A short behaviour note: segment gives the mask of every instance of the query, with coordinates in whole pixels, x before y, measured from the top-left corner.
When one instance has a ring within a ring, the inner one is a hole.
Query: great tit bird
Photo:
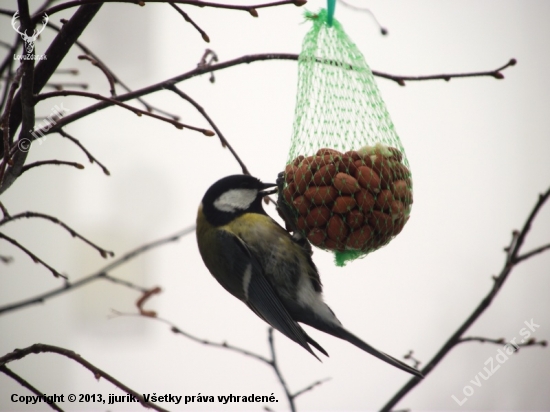
[[[232,175],[217,181],[205,193],[198,211],[196,232],[199,250],[205,265],[220,284],[231,294],[242,301],[258,316],[270,325],[300,345],[317,358],[311,346],[328,357],[327,352],[302,329],[298,322],[309,325],[317,329],[347,341],[380,359],[400,369],[419,377],[423,376],[418,370],[372,347],[345,329],[332,311],[323,301],[320,276],[311,258],[311,250],[307,241],[293,236],[267,215],[262,205],[262,198],[278,190],[265,191],[277,185],[262,182],[255,177],[244,175]]]

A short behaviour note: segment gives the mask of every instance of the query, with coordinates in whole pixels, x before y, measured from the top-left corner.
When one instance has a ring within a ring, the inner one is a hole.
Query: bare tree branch
[[[180,90],[174,85],[167,86],[167,88],[175,93],[179,96],[187,101],[193,105],[196,109],[207,121],[214,130],[217,135],[218,136],[223,147],[227,147],[237,161],[241,167],[243,174],[251,175],[250,174],[249,170],[233,148],[210,117],[206,112],[202,106],[201,106],[194,100],[189,96]]]
[[[197,67],[206,67],[218,62],[218,57],[216,53],[211,49],[207,48],[203,54],[200,61],[197,65]],[[213,71],[212,73],[211,71],[209,80],[211,83],[215,83],[215,77]]]
[[[42,303],[51,298],[75,289],[82,286],[99,279],[103,279],[132,288],[141,292],[147,291],[147,289],[135,285],[129,282],[114,278],[107,273],[111,271],[125,263],[146,252],[168,243],[174,242],[191,233],[195,230],[195,226],[190,226],[168,237],[162,238],[153,242],[148,243],[128,252],[96,272],[71,283],[67,282],[62,286],[51,291],[37,295],[37,296],[0,307],[0,315],[35,304]]]
[[[194,77],[207,73],[211,73],[241,64],[247,64],[255,62],[271,60],[298,60],[299,55],[288,53],[267,53],[263,54],[246,55],[229,61],[208,65],[202,65],[190,71],[159,83],[131,92],[118,96],[116,101],[122,102],[134,99],[167,89],[171,86]],[[495,70],[485,72],[423,76],[416,77],[392,75],[375,71],[372,71],[374,75],[395,81],[400,84],[407,80],[427,80],[460,77],[470,77],[475,76],[480,77],[487,76],[494,77]],[[92,113],[111,107],[115,103],[108,101],[104,101],[63,117],[47,132],[48,134],[56,132],[61,128]],[[504,66],[498,69],[502,71]]]
[[[550,249],[550,244],[548,244],[537,248],[531,251],[519,256],[515,259],[515,263],[519,263],[536,255]]]
[[[187,13],[186,13],[173,2],[169,2],[170,6],[174,8],[180,15],[198,31],[205,42],[209,43],[210,41],[209,37],[204,30],[203,30],[191,19]]]
[[[110,176],[110,173],[108,169],[100,162],[81,144],[79,140],[70,135],[62,129],[59,129],[58,133],[65,138],[66,138],[72,142],[76,145],[85,153],[88,158],[88,159],[93,165],[94,161],[102,170],[106,175]]]
[[[61,277],[67,280],[67,276],[60,273],[52,267],[39,258],[33,253],[29,250],[23,246],[14,239],[0,232],[0,237],[12,244],[18,248],[30,257],[35,263],[40,264],[47,268],[55,277]]]
[[[414,351],[413,350],[409,350],[409,352],[402,357],[407,360],[412,360],[413,364],[413,367],[418,370],[421,363],[421,361],[417,359],[412,355],[414,355]]]
[[[148,317],[156,317],[157,313],[156,312],[151,310],[147,310],[143,307],[147,300],[151,298],[153,295],[161,293],[162,289],[158,286],[144,292],[141,297],[137,300],[136,305],[139,311],[140,315]]]
[[[33,393],[38,396],[43,396],[44,392],[40,391],[20,376],[13,372],[6,365],[0,366],[0,371],[17,382],[21,385],[29,390]],[[52,409],[60,412],[64,412],[56,403],[52,402],[46,404]]]
[[[1,210],[3,214],[3,218],[1,219],[9,218],[10,216],[10,215],[6,208],[3,204],[4,203],[0,202],[0,210]]]
[[[485,71],[463,73],[443,74],[420,76],[402,76],[373,71],[373,75],[395,81],[401,86],[405,86],[406,81],[442,80],[449,81],[454,78],[479,77],[492,77],[496,79],[504,79],[504,76],[501,72],[507,68],[517,64],[517,60],[513,58],[509,60],[509,62],[498,68],[493,70]]]
[[[153,409],[160,412],[167,412],[166,410],[153,403],[145,401],[144,397],[121,382],[83,358],[78,354],[71,350],[51,345],[43,344],[35,344],[23,349],[17,349],[12,352],[0,357],[0,367],[2,367],[8,363],[21,359],[31,354],[48,353],[56,353],[66,357],[78,363],[93,373],[94,377],[98,380],[103,378],[133,397],[139,400],[139,401],[144,407]]]
[[[83,90],[87,90],[89,86],[87,83],[67,82],[62,82],[56,83],[52,82],[48,82],[45,86],[51,88],[55,90],[63,90],[69,88],[79,88]],[[39,117],[36,118],[39,119]]]
[[[273,368],[289,402],[290,409],[292,412],[296,412],[296,406],[295,408],[294,398],[291,393],[281,373],[277,362],[276,353],[274,345],[273,332],[273,328],[269,326],[268,333],[268,338],[271,354],[272,359],[271,361],[271,365]]]
[[[262,356],[244,349],[234,346],[225,342],[219,343],[200,338],[186,332],[181,329],[173,323],[166,319],[157,316],[143,315],[139,306],[141,298],[137,303],[140,313],[128,313],[112,310],[113,317],[143,317],[153,319],[169,326],[172,333],[181,335],[195,342],[205,345],[214,347],[227,349],[255,359],[270,365],[272,361]],[[143,293],[148,297],[151,295],[149,290]]]
[[[493,339],[495,338],[475,337],[465,337],[460,339],[458,343],[472,342],[489,343],[498,345],[502,345],[508,342],[503,338]],[[522,347],[538,346],[547,347],[547,341],[543,340],[539,341],[534,338],[531,338],[526,342],[514,343],[511,344],[517,348]]]
[[[382,35],[386,35],[388,34],[388,30],[380,24],[380,23],[373,12],[368,8],[364,7],[358,7],[346,2],[346,1],[342,0],[338,0],[339,3],[348,8],[352,10],[369,14],[374,21],[378,27]]]
[[[85,54],[89,56],[99,63],[105,69],[109,71],[109,76],[114,79],[116,84],[119,84],[122,88],[128,92],[132,91],[100,58],[85,45],[81,41],[76,41],[75,45],[82,50]],[[172,118],[174,120],[179,120],[179,116],[173,114],[160,109],[148,103],[144,100],[140,98],[136,99],[144,106],[146,110],[150,112],[155,111],[168,117]],[[47,27],[59,32],[61,28],[57,26],[50,21]],[[78,70],[74,69],[70,69],[70,74],[78,74]],[[63,69],[59,69],[54,73],[58,74],[63,73]]]
[[[99,68],[103,72],[107,79],[109,83],[110,87],[110,91],[111,97],[116,97],[115,80],[110,71],[101,61],[97,60],[92,57],[88,55],[81,55],[77,57],[80,60],[87,60],[93,65]]]
[[[307,2],[303,0],[282,0],[269,3],[258,4],[249,6],[226,4],[195,0],[173,0],[172,3],[181,4],[185,4],[200,7],[207,7],[216,8],[237,10],[249,12],[253,17],[258,17],[257,9],[262,8],[273,7],[291,4],[298,6],[304,5]],[[131,3],[135,4],[137,0],[73,0],[50,8],[43,11],[34,16],[33,19],[37,21],[42,14],[46,13],[50,16],[60,11],[81,5],[90,4],[116,2]],[[166,0],[147,0],[148,3],[166,2]],[[144,6],[146,1],[138,2],[139,5]]]
[[[157,288],[145,292],[143,296],[137,302],[138,309],[140,313],[125,313],[114,310],[112,311],[114,316],[144,317],[149,318],[168,325],[173,333],[181,335],[193,341],[204,345],[227,349],[260,361],[272,367],[278,378],[288,400],[291,411],[295,412],[296,410],[294,399],[331,379],[327,378],[315,382],[303,389],[293,394],[291,394],[279,368],[276,358],[273,335],[274,330],[270,326],[268,329],[268,339],[271,355],[271,360],[250,351],[237,347],[226,342],[219,343],[196,337],[184,331],[173,323],[166,319],[150,314],[153,311],[148,311],[144,314],[142,309],[143,299],[147,299],[153,294],[158,293]]]
[[[20,213],[12,216],[6,217],[0,221],[0,226],[5,224],[19,219],[38,218],[44,219],[52,222],[60,226],[66,230],[72,236],[80,239],[86,243],[90,246],[98,251],[103,258],[112,257],[114,256],[114,252],[102,248],[92,242],[78,233],[66,224],[57,218],[43,213],[33,212],[28,211],[26,212]]]
[[[129,281],[122,279],[114,277],[105,272],[104,272],[99,275],[99,278],[110,281],[111,283],[118,284],[137,291],[143,293],[144,293],[148,292],[148,289],[144,287],[135,284]],[[92,279],[90,280],[94,280],[96,279]]]
[[[30,169],[46,165],[64,165],[74,167],[78,169],[84,169],[84,166],[82,164],[75,162],[66,161],[51,159],[53,160],[47,160],[34,162],[29,164],[26,164],[21,170],[21,174],[22,174]]]
[[[453,348],[460,343],[463,335],[469,328],[483,313],[489,306],[516,265],[523,260],[518,260],[519,252],[535,218],[538,213],[550,196],[550,188],[544,193],[539,195],[539,198],[529,215],[521,231],[514,231],[509,247],[506,248],[506,258],[504,266],[498,276],[494,278],[494,282],[493,286],[487,295],[479,304],[474,311],[465,321],[453,334],[442,347],[421,371],[425,378]],[[381,409],[381,411],[388,412],[421,381],[416,377],[409,380]]]
[[[180,130],[185,128],[198,131],[207,136],[214,136],[214,132],[204,129],[184,124],[175,120],[139,109],[123,103],[115,99],[106,97],[99,94],[73,90],[64,90],[62,91],[57,91],[45,93],[36,96],[36,102],[38,102],[49,98],[63,96],[81,96],[112,103],[113,105],[117,105],[130,111],[139,116],[145,115],[171,124]],[[45,133],[40,129],[35,132],[42,134]],[[62,122],[57,122],[56,125],[60,123]]]
[[[34,60],[25,60],[22,64],[25,69],[21,90],[15,95],[13,107],[10,117],[10,130],[9,137],[11,142],[19,125],[22,125],[19,140],[31,142],[32,138],[30,131],[34,129],[34,94],[40,92],[53,74],[74,43],[86,28],[103,4],[96,4],[79,7],[51,43],[46,52],[48,59],[39,61],[34,71]],[[8,189],[17,179],[26,160],[27,150],[16,150],[13,159],[13,166],[10,166],[6,172],[0,190],[0,194]],[[29,29],[28,18],[21,13],[22,29]],[[25,80],[30,84],[26,87]],[[36,18],[42,18],[41,14]]]
[[[303,394],[315,388],[315,387],[320,385],[330,380],[331,380],[330,376],[329,378],[325,378],[314,382],[301,390],[296,392],[292,395],[293,399],[294,399]]]

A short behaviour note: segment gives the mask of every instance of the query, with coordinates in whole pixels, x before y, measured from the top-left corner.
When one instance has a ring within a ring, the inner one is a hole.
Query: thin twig
[[[103,72],[107,79],[110,86],[110,91],[111,97],[116,97],[115,80],[110,71],[101,61],[97,60],[92,57],[88,55],[81,55],[77,58],[80,60],[87,60],[93,65],[99,68]]]
[[[388,34],[388,30],[380,24],[380,23],[373,12],[368,8],[355,6],[343,0],[338,0],[342,5],[352,10],[369,14],[379,28],[382,35],[386,35]]]
[[[84,166],[82,164],[75,162],[66,161],[51,159],[53,160],[47,160],[34,162],[26,165],[21,169],[21,174],[35,167],[37,167],[45,165],[63,165],[70,166],[74,167],[78,169],[84,169]]]
[[[13,372],[6,365],[0,366],[0,371],[17,382],[22,386],[28,389],[37,396],[43,397],[44,392],[40,391],[20,376]],[[56,403],[52,402],[47,402],[47,405],[52,409],[56,411],[63,412],[63,411]]]
[[[272,327],[269,327],[268,332],[268,340],[270,348],[272,360],[271,359],[271,364],[276,374],[288,400],[290,408],[292,412],[296,412],[296,406],[295,408],[294,398],[291,393],[279,369],[276,357],[276,352],[274,346],[273,331],[274,331]]]
[[[116,75],[102,60],[85,45],[81,41],[76,41],[75,45],[83,51],[87,55],[91,56],[95,60],[100,63],[103,67],[109,71],[109,75],[114,79],[116,83],[120,85],[126,92],[131,92],[131,89],[120,79]],[[174,120],[179,120],[180,117],[151,105],[141,98],[136,99],[144,106],[146,110],[150,112],[155,111],[168,117],[172,118]],[[47,27],[59,32],[61,29],[50,21]],[[78,70],[74,69],[68,69],[71,74],[78,74]],[[63,69],[58,69],[55,74],[60,73]]]
[[[190,226],[168,237],[162,238],[153,242],[148,243],[130,251],[98,271],[91,274],[71,283],[67,282],[62,286],[45,293],[40,294],[34,297],[0,307],[0,314],[23,308],[35,304],[42,303],[51,298],[75,289],[89,283],[99,279],[103,279],[129,287],[144,293],[148,289],[134,285],[129,282],[117,279],[107,274],[116,268],[142,254],[155,248],[178,240],[182,237],[193,232],[196,226]]]
[[[66,224],[58,219],[56,217],[41,213],[28,211],[21,213],[2,219],[0,222],[0,226],[5,224],[19,219],[38,218],[44,219],[52,222],[60,226],[66,230],[72,236],[80,239],[87,244],[98,251],[103,258],[114,257],[114,252],[102,248],[92,242],[78,233]]]
[[[413,367],[418,370],[421,363],[421,361],[417,359],[412,355],[414,354],[413,350],[409,350],[409,352],[408,353],[404,355],[404,359],[411,360],[413,361]]]
[[[66,357],[78,363],[93,373],[94,377],[98,380],[103,378],[133,397],[139,400],[139,401],[144,407],[154,409],[160,412],[167,412],[166,410],[153,403],[145,401],[144,397],[110,375],[86,360],[78,354],[71,350],[51,345],[43,344],[35,344],[23,349],[17,349],[12,352],[0,357],[0,367],[6,364],[23,358],[30,354],[49,353],[55,353]]]
[[[2,202],[0,202],[0,210],[1,210],[3,214],[3,218],[1,219],[9,218],[10,216],[9,212],[8,211],[5,206],[4,206]]]
[[[530,258],[538,254],[550,249],[550,244],[548,244],[537,248],[517,257],[515,260],[515,263],[518,263],[522,261]]]
[[[210,341],[205,339],[199,338],[184,331],[168,320],[157,316],[153,317],[149,316],[144,316],[139,313],[126,313],[113,310],[112,309],[113,317],[143,317],[155,320],[170,326],[171,332],[181,335],[195,342],[209,346],[227,349],[261,361],[267,364],[271,365],[272,361],[262,356],[244,349],[234,346],[225,342],[219,343]]]
[[[329,377],[314,382],[308,386],[292,394],[292,398],[294,399],[306,392],[310,391],[316,387],[332,379]]]
[[[148,317],[156,317],[157,313],[152,310],[145,310],[143,306],[153,295],[161,293],[162,289],[157,286],[148,290],[143,293],[141,297],[137,300],[136,305],[139,311],[140,315]]]
[[[471,342],[490,343],[498,345],[508,344],[504,338],[493,339],[495,338],[475,337],[466,337],[459,339],[459,343]],[[548,343],[546,340],[539,341],[533,338],[531,338],[525,342],[515,343],[510,344],[518,348],[521,347],[537,346],[546,347]]]
[[[138,301],[137,305],[140,313],[126,313],[112,310],[114,317],[126,316],[133,317],[144,317],[156,320],[169,326],[171,331],[176,334],[179,334],[195,342],[209,346],[227,349],[255,359],[267,364],[273,368],[284,390],[290,405],[291,411],[296,412],[294,399],[329,380],[330,378],[319,380],[300,390],[293,394],[291,394],[281,373],[276,358],[276,352],[274,347],[273,328],[268,327],[268,339],[271,355],[271,360],[260,355],[224,342],[222,343],[213,342],[205,339],[199,338],[184,331],[168,320],[157,316],[152,316],[142,313],[141,303],[141,299],[146,299],[156,292],[156,288],[145,293],[143,297]]]
[[[18,248],[30,257],[35,263],[40,264],[47,268],[55,277],[61,277],[67,280],[67,276],[60,273],[52,267],[39,258],[33,253],[29,250],[23,246],[14,239],[0,232],[0,238],[4,239]]]
[[[375,71],[371,72],[376,76],[392,80],[398,83],[399,85],[404,86],[406,81],[442,80],[449,81],[453,78],[480,77],[492,77],[496,79],[504,79],[504,75],[500,71],[517,64],[517,60],[513,58],[509,60],[509,62],[498,68],[493,70],[465,73],[443,74],[419,76],[404,76],[394,75]]]
[[[513,242],[513,247],[510,247],[507,258],[507,263],[516,264],[518,263],[519,253],[522,246],[534,220],[536,216],[545,203],[550,197],[550,188],[544,193],[539,194],[539,198],[535,206],[531,212],[528,218],[521,231],[518,233],[517,237],[515,235],[516,231],[514,231],[514,236],[516,238]]]
[[[241,167],[243,174],[251,175],[248,169],[244,163],[216,125],[210,117],[206,112],[203,107],[198,104],[198,103],[185,93],[183,92],[174,85],[171,85],[166,88],[172,91],[185,100],[192,104],[195,108],[207,121],[214,130],[217,135],[218,136],[223,147],[227,147],[237,161]]]
[[[56,83],[49,82],[47,83],[46,83],[45,87],[49,87],[54,89],[57,90],[63,90],[67,88],[80,88],[84,90],[87,90],[89,86],[87,83],[68,82]]]
[[[197,65],[197,67],[206,67],[218,62],[218,57],[216,53],[211,49],[207,48],[204,52],[202,57],[200,61]],[[214,72],[212,72],[211,71],[209,80],[211,83],[215,83],[215,79]]]
[[[205,42],[209,43],[210,41],[209,37],[204,30],[199,27],[189,16],[189,15],[180,8],[173,2],[169,2],[169,5],[175,9],[180,15],[198,31]]]
[[[86,97],[111,103],[111,104],[119,106],[128,110],[139,116],[145,115],[174,125],[178,129],[182,129],[186,128],[200,132],[207,136],[214,136],[214,132],[209,130],[187,125],[169,118],[145,111],[136,108],[121,102],[121,101],[106,97],[99,94],[72,90],[65,90],[61,91],[57,91],[45,93],[36,96],[36,102],[38,102],[50,98],[62,96],[79,96]],[[36,131],[43,135],[45,131],[40,129]]]
[[[55,74],[64,74],[77,75],[79,74],[79,70],[77,69],[70,69],[58,68],[55,72]],[[48,22],[48,27],[52,26],[52,22]],[[78,44],[78,41],[77,42]]]
[[[247,55],[228,61],[199,67],[177,76],[132,92],[117,96],[117,102],[123,102],[139,98],[146,95],[167,89],[170,85],[174,85],[183,81],[205,74],[214,72],[238,65],[262,61],[275,60],[298,60],[299,54],[283,53],[266,53],[262,54]],[[60,128],[84,117],[90,114],[109,107],[115,103],[105,101],[93,105],[65,116],[61,119],[47,132],[48,134],[56,132]],[[473,75],[480,77],[487,76],[493,77],[495,70],[473,74],[443,75],[428,76],[416,78],[392,75],[379,72],[373,71],[374,75],[386,78],[395,81],[399,83],[400,79],[417,80],[424,80],[442,78],[441,76],[454,77],[465,77]]]
[[[240,5],[224,4],[195,0],[172,0],[173,3],[190,5],[200,7],[208,7],[246,11],[256,18],[258,15],[256,9],[293,4],[297,6],[301,6],[307,3],[303,0],[282,0],[273,2],[247,6]],[[86,4],[92,4],[100,2],[111,2],[136,3],[136,0],[72,0],[52,7],[44,11],[46,13],[50,16],[60,11],[70,8]],[[165,2],[167,0],[147,0],[147,3]],[[39,15],[35,15],[32,19],[38,21],[43,12]],[[146,5],[144,1],[142,5]]]
[[[130,289],[132,289],[142,293],[146,293],[148,290],[147,288],[140,286],[128,281],[114,277],[105,272],[104,272],[99,275],[99,279],[100,278],[110,281],[112,283],[122,285]]]
[[[489,292],[465,321],[453,334],[442,347],[421,371],[425,378],[453,348],[460,343],[463,335],[476,320],[481,316],[491,303],[516,265],[526,259],[518,260],[519,253],[522,245],[527,235],[536,216],[550,196],[550,187],[546,192],[540,195],[535,205],[529,215],[521,231],[513,231],[513,235],[509,247],[506,248],[506,257],[504,265],[499,275],[494,278],[493,286]],[[411,378],[381,409],[381,411],[388,412],[421,381],[417,378]]]
[[[88,158],[88,159],[93,165],[94,161],[102,170],[106,175],[110,176],[110,173],[108,169],[100,162],[81,144],[79,140],[70,135],[62,129],[58,129],[58,133],[65,138],[66,138],[75,144],[85,153]]]

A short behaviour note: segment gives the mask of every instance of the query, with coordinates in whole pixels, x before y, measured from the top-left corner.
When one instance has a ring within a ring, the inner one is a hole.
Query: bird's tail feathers
[[[318,350],[320,352],[326,356],[329,357],[329,356],[325,349],[322,347],[306,333],[306,338],[308,343]]]
[[[420,371],[389,355],[376,349],[360,339],[339,325],[318,321],[320,322],[312,322],[311,321],[306,323],[324,332],[345,340],[377,358],[417,377],[422,378],[424,377]]]
[[[335,336],[343,339],[349,342],[368,353],[396,367],[417,377],[422,378],[424,377],[421,372],[416,369],[397,359],[387,354],[376,349],[360,339],[354,335],[350,332],[341,327],[338,328],[335,333],[328,332]]]

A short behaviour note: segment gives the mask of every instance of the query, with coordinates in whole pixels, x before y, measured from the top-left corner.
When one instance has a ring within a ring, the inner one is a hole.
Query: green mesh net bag
[[[323,9],[315,14],[307,12],[305,17],[314,24],[305,37],[298,63],[298,86],[292,140],[284,176],[282,201],[290,212],[293,227],[301,232],[313,245],[334,252],[337,265],[343,266],[347,261],[361,257],[386,245],[401,231],[409,218],[412,202],[412,180],[405,152],[381,96],[371,71],[360,51],[344,32],[342,26],[333,18],[331,26],[327,21],[327,11]]]

